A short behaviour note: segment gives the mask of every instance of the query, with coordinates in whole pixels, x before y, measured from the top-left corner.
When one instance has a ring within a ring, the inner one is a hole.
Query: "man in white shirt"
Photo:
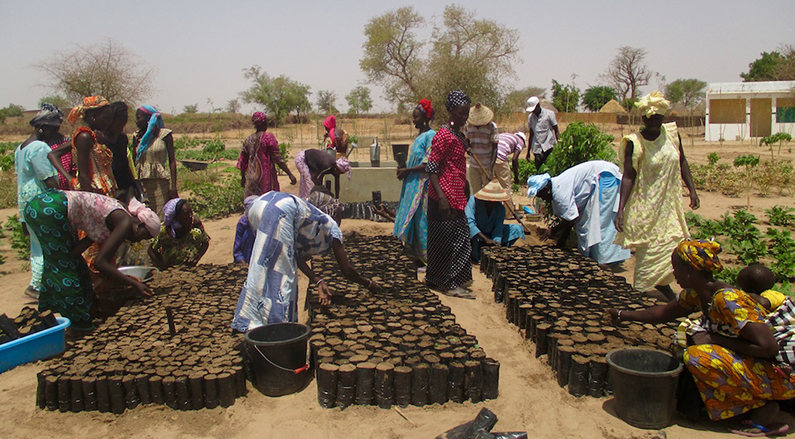
[[[530,152],[532,151],[535,165],[537,170],[541,167],[551,153],[554,146],[557,142],[559,137],[559,133],[558,126],[554,112],[541,108],[539,97],[533,96],[527,100],[527,105],[526,112],[530,113],[528,117],[528,124],[530,144],[526,156],[526,160],[530,161]]]

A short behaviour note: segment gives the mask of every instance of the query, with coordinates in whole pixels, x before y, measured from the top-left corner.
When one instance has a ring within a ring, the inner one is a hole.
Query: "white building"
[[[708,85],[706,93],[706,120],[705,141],[736,140],[767,137],[778,132],[787,132],[795,137],[795,81],[770,81],[763,82],[713,83]]]

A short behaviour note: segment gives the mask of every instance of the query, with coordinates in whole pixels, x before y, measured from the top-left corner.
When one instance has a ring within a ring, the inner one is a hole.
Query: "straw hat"
[[[482,126],[487,124],[492,121],[494,116],[493,111],[481,103],[477,103],[474,107],[471,108],[468,120],[468,124],[475,126]]]
[[[505,191],[499,183],[497,179],[494,179],[474,195],[476,199],[484,201],[498,202],[509,201],[510,199],[509,195]]]

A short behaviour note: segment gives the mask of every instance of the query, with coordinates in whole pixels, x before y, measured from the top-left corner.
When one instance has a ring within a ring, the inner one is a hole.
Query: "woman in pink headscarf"
[[[257,111],[252,116],[252,122],[255,126],[256,132],[247,137],[243,143],[237,166],[241,173],[241,185],[244,189],[244,197],[255,195],[261,195],[270,191],[279,191],[280,188],[275,167],[277,165],[289,176],[291,186],[298,182],[285,163],[280,151],[278,142],[272,133],[267,132],[268,120],[265,113]]]
[[[332,149],[336,151],[336,158],[338,159],[347,157],[347,151],[349,144],[349,138],[347,132],[341,129],[337,129],[337,121],[335,115],[330,115],[325,120],[323,124],[326,131],[324,135],[324,143],[327,149]]]

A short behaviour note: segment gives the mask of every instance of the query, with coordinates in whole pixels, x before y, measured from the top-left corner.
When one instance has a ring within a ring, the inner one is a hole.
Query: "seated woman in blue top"
[[[472,247],[472,262],[480,262],[481,248],[485,246],[503,245],[507,247],[512,245],[519,238],[524,239],[525,234],[521,226],[517,224],[504,224],[505,216],[505,209],[503,202],[509,201],[510,197],[495,178],[473,196],[469,196],[465,211],[468,222]]]

